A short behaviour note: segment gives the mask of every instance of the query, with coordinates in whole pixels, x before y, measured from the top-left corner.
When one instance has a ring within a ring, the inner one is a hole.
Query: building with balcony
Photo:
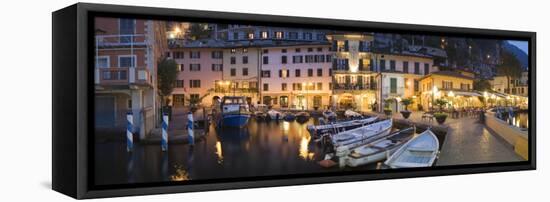
[[[223,51],[223,65],[222,80],[217,83],[216,92],[226,95],[245,96],[249,104],[255,104],[260,102],[259,91],[259,76],[261,48],[254,46],[250,46],[247,44],[230,44],[228,43]]]
[[[377,81],[379,76],[376,71],[373,63],[374,59],[371,49],[372,43],[374,39],[372,34],[364,33],[333,33],[326,36],[331,44],[332,60],[332,90],[333,88],[332,103],[334,107],[341,108],[354,108],[361,111],[370,111],[375,110],[376,99],[378,86]]]
[[[133,112],[134,132],[143,138],[157,125],[156,121],[160,101],[156,93],[156,72],[158,61],[162,58],[166,48],[166,42],[163,22],[149,20],[109,18],[95,18],[95,73],[94,77],[95,91],[95,117],[96,129],[113,130],[122,134],[126,128],[126,112]]]
[[[308,42],[301,45],[296,44],[292,45],[282,45],[262,48],[260,59],[261,66],[260,73],[260,87],[261,103],[275,107],[273,108],[310,110],[315,109],[326,109],[330,104],[330,100],[332,93],[331,85],[332,79],[331,72],[332,52],[330,52],[330,46],[327,42],[315,43]]]
[[[270,41],[274,43],[291,42],[326,42],[325,34],[328,30],[294,28],[282,27],[259,26],[249,25],[228,24],[230,25],[219,26],[216,30],[216,35],[217,39],[224,40],[229,42],[248,41]]]
[[[222,82],[224,65],[223,63],[224,45],[221,41],[211,40],[205,41],[178,41],[178,43],[171,43],[170,48],[169,57],[175,60],[178,65],[178,75],[172,95],[172,106],[177,108],[194,104],[208,107],[212,105],[214,99],[221,98],[223,94],[220,90],[219,84]]]
[[[458,71],[436,71],[438,72],[433,72],[419,79],[419,83],[421,92],[420,102],[424,109],[427,110],[433,107],[438,107],[433,104],[436,99],[444,99],[448,101],[447,107],[461,108],[464,107],[478,107],[483,105],[482,101],[479,99],[482,95],[473,90],[474,77],[469,73]]]
[[[495,76],[491,82],[492,86],[492,90],[499,93],[509,94],[522,96],[527,97],[528,97],[528,71],[523,71],[525,72],[522,72],[521,76],[514,78],[510,78],[510,80],[505,76]],[[508,84],[509,81],[509,86]]]

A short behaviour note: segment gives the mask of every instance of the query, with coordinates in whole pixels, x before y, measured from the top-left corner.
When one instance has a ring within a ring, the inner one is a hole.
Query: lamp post
[[[438,90],[437,86],[434,85],[432,89],[432,98],[431,107],[434,108],[434,105],[433,107],[435,100],[435,96],[438,91]]]

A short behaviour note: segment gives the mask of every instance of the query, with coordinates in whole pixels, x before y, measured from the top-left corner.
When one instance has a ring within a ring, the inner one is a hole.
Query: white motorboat
[[[390,133],[393,123],[392,119],[385,120],[370,124],[365,126],[335,134],[330,137],[331,142],[335,152],[335,155],[339,157],[345,156],[349,154],[351,150],[359,146],[367,144],[386,136]]]

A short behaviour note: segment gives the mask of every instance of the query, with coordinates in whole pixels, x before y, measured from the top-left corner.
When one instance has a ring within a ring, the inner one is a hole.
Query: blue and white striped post
[[[167,134],[168,126],[168,115],[167,113],[163,113],[162,130],[161,145],[162,151],[166,151],[168,148],[168,132]]]
[[[131,152],[133,148],[133,132],[132,134],[133,126],[133,116],[132,112],[128,112],[127,115],[127,126],[126,130],[127,144],[127,152]]]

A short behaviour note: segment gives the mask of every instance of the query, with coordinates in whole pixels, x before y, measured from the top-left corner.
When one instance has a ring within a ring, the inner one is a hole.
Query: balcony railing
[[[336,90],[376,90],[376,86],[373,82],[373,84],[352,84],[354,83],[347,84],[343,83],[345,84],[338,84],[334,85],[333,89]]]
[[[103,85],[107,86],[112,85],[152,85],[152,79],[149,70],[143,67],[113,67],[109,68],[95,68],[95,85]]]
[[[232,92],[239,93],[257,93],[259,92],[257,88],[223,88],[219,87],[221,88],[215,88],[214,91],[216,93],[234,93]]]
[[[129,34],[127,35],[96,35],[95,37],[96,41],[96,45],[98,48],[113,47],[119,47],[123,46],[125,47],[138,46],[142,46],[146,45],[146,39],[144,34]]]

